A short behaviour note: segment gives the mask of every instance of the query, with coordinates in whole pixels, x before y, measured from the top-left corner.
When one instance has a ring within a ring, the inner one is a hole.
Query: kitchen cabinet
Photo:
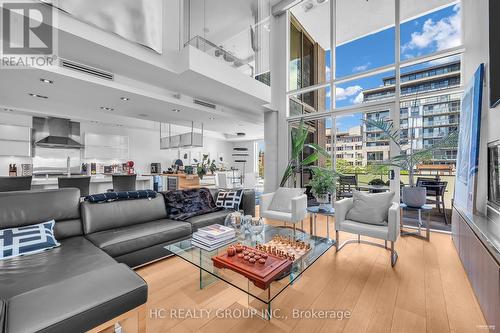
[[[12,125],[0,124],[0,156],[31,156],[31,128],[22,126]]]
[[[127,136],[113,135],[105,134],[85,133],[84,138],[85,147],[84,150],[84,156],[86,159],[109,160],[125,161],[129,159],[129,137]]]
[[[500,265],[492,254],[487,248],[483,242],[476,234],[466,218],[462,216],[458,210],[454,207],[452,217],[452,237],[463,265],[486,320],[488,324],[498,327],[500,326]],[[483,221],[474,221],[481,224]],[[484,218],[477,216],[478,220]]]

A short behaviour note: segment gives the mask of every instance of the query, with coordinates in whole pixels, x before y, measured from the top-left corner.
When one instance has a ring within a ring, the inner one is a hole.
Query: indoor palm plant
[[[394,127],[393,122],[389,120],[377,120],[367,119],[365,122],[366,126],[378,129],[382,132],[381,140],[387,140],[391,141],[399,148],[400,154],[392,157],[385,161],[377,162],[378,164],[392,166],[408,171],[410,185],[402,188],[402,201],[407,205],[413,207],[420,207],[426,203],[426,187],[416,187],[414,173],[417,165],[422,162],[431,159],[435,151],[442,149],[455,148],[458,142],[458,132],[454,131],[450,132],[445,136],[428,147],[421,149],[414,148],[412,142],[413,127],[408,129],[408,139],[409,145],[405,146],[401,136],[400,130]]]
[[[327,168],[313,167],[312,170],[313,176],[309,184],[311,186],[311,190],[316,199],[319,204],[319,210],[329,210],[331,207],[329,195],[335,194],[336,184],[338,177],[337,173],[333,169]]]
[[[309,126],[306,127],[303,120],[301,120],[297,128],[292,128],[291,133],[291,155],[280,183],[280,187],[285,187],[289,179],[293,179],[294,186],[296,186],[296,175],[301,172],[304,168],[313,164],[322,156],[327,157],[329,156],[328,152],[322,147],[314,143],[306,143],[306,140],[309,133]],[[302,153],[306,147],[311,149],[313,151],[307,157],[303,158]]]

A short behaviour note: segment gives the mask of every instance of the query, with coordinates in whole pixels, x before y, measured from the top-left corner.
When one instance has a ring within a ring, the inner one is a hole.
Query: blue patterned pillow
[[[55,238],[53,230],[55,223],[54,219],[50,221],[33,225],[0,230],[0,260],[39,252],[56,247],[60,246],[60,245]]]
[[[219,191],[217,197],[216,202],[216,206],[218,207],[222,207],[227,209],[231,209],[238,210],[240,205],[243,193],[243,192],[242,188],[238,190],[223,190]]]

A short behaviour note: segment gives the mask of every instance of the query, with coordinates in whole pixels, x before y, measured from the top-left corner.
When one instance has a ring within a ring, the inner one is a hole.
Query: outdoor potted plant
[[[330,195],[335,193],[337,179],[338,177],[337,173],[331,169],[327,168],[314,167],[310,170],[312,170],[313,176],[309,184],[311,187],[311,191],[319,204],[319,210],[330,210],[331,208]]]
[[[458,131],[453,131],[433,144],[425,148],[419,149],[414,148],[414,144],[407,144],[402,140],[400,131],[394,127],[393,122],[389,120],[375,120],[367,119],[365,122],[366,126],[378,129],[383,133],[381,139],[392,141],[399,149],[400,154],[392,157],[384,161],[376,162],[377,164],[397,167],[408,172],[409,180],[409,186],[402,187],[401,191],[403,203],[410,207],[422,207],[426,202],[426,187],[416,187],[414,173],[418,164],[433,157],[434,152],[441,149],[452,148],[456,148],[458,141]],[[408,130],[408,137],[407,142],[412,143],[413,141],[412,135],[413,131],[412,126]]]

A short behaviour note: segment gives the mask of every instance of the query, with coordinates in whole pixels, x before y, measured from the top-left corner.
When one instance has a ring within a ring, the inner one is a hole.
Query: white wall
[[[498,125],[500,121],[500,106],[493,109],[489,109],[489,38],[488,15],[488,0],[462,0],[464,41],[465,51],[463,60],[463,71],[464,85],[468,85],[480,63],[485,63],[485,83],[483,87],[483,101],[481,125],[480,154],[478,178],[476,197],[476,209],[480,212],[485,213],[486,211],[488,181],[487,176],[487,143],[496,140],[500,139],[500,131],[498,131]]]
[[[0,112],[0,123],[12,125],[17,125],[22,126],[31,127],[32,123],[32,117],[24,115],[16,114],[12,112]],[[31,157],[9,156],[0,156],[0,176],[7,176],[9,164],[16,164],[19,171],[21,164],[27,164],[31,163]]]
[[[231,160],[241,160],[246,159],[247,161],[245,168],[245,173],[255,173],[259,171],[255,167],[255,159],[257,158],[256,154],[257,154],[255,147],[255,142],[257,142],[253,140],[251,141],[239,141],[233,143],[232,148],[236,147],[247,148],[248,157],[243,157],[233,156]],[[239,168],[243,173],[243,163],[234,163],[234,167]],[[244,152],[233,151],[230,153],[242,153],[246,153]]]

